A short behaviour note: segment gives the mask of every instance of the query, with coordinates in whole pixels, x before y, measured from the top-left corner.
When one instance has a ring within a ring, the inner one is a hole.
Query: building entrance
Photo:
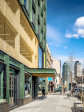
[[[38,77],[33,76],[32,79],[32,98],[33,100],[37,98],[38,96]]]
[[[10,107],[12,107],[16,105],[17,105],[17,75],[18,75],[16,71],[14,70],[16,69],[10,69],[9,74],[9,101]]]

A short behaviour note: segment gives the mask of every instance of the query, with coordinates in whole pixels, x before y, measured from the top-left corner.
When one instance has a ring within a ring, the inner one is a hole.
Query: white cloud
[[[78,18],[75,23],[75,26],[79,27],[83,27],[84,29],[84,16],[79,18]]]
[[[72,34],[66,33],[65,36],[67,38],[74,38],[78,39],[80,36],[80,38],[84,38],[84,15],[83,17],[79,17],[74,24],[74,26],[73,31],[76,32]]]
[[[80,34],[78,35],[82,38],[84,38],[84,29],[78,29],[77,34]]]
[[[65,37],[68,38],[77,38],[78,40],[79,36],[78,34],[67,34],[69,33],[65,34]]]

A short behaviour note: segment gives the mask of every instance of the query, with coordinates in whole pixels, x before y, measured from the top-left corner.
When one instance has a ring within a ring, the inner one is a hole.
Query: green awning
[[[41,68],[30,68],[29,71],[33,76],[44,77],[53,77],[53,79],[56,75],[56,70],[54,69]]]

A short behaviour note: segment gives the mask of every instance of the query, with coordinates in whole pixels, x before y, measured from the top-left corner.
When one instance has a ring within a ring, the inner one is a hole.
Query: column
[[[7,55],[4,56],[4,61],[6,64],[6,75],[7,79],[6,77],[7,84],[6,89],[7,87],[6,96],[7,100],[6,98],[7,102],[9,102],[9,56]]]
[[[24,97],[24,65],[22,63],[20,66],[20,99],[23,99]]]

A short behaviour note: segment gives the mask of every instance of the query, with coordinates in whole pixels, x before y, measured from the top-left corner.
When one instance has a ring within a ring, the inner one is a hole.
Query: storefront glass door
[[[14,72],[10,72],[9,75],[9,99],[10,107],[12,107],[16,105],[17,93],[17,75],[14,75]]]

